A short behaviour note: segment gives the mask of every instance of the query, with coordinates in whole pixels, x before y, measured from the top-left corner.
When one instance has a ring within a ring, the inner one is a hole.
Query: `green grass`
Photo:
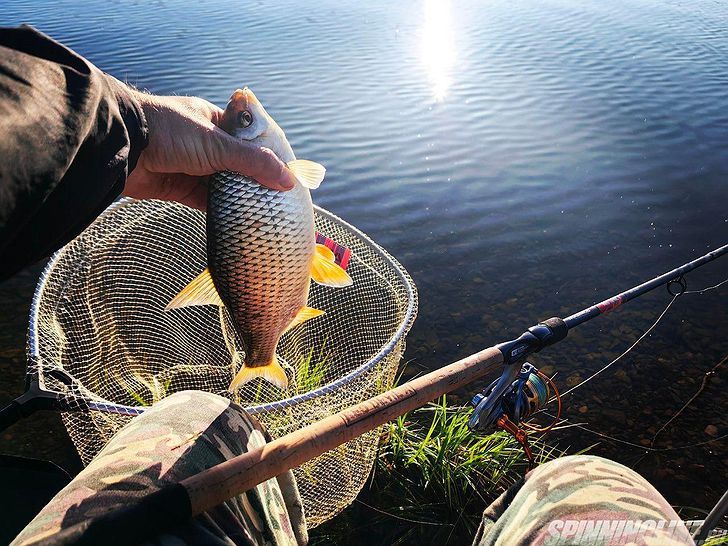
[[[454,543],[459,545],[466,536],[471,540],[480,521],[483,508],[522,475],[527,466],[521,446],[508,433],[500,432],[485,436],[476,436],[466,426],[473,409],[468,406],[449,406],[444,396],[441,400],[402,417],[389,425],[378,462],[374,484],[381,494],[389,497],[397,511],[415,520],[441,526],[439,531],[443,539],[459,537]],[[421,525],[409,529],[408,534],[432,536],[433,525]],[[546,459],[547,453],[537,446],[534,452],[540,460]]]
[[[520,445],[507,433],[500,432],[485,436],[475,436],[466,425],[472,410],[469,406],[452,406],[444,396],[440,401],[414,411],[386,425],[374,473],[368,488],[363,491],[354,505],[340,516],[314,531],[311,544],[364,544],[368,542],[390,544],[470,544],[482,517],[482,510],[525,472],[527,464]],[[532,447],[538,463],[552,457],[552,451],[543,444],[532,439]],[[353,526],[367,539],[360,541],[349,534]],[[362,531],[362,519],[367,521]]]
[[[322,386],[324,382],[330,363],[331,354],[326,348],[326,338],[317,352],[312,346],[309,350],[301,359],[298,365],[295,369],[295,381],[294,394],[296,395],[312,391]]]
[[[325,340],[317,351],[312,347],[300,359],[298,365],[293,368],[293,380],[289,385],[290,392],[285,393],[285,397],[294,396],[315,390],[323,385],[331,364],[330,360],[331,354],[326,348],[326,340]],[[267,403],[272,401],[270,393],[271,388],[277,388],[264,381],[260,380],[257,385],[255,393],[252,402],[254,404]],[[283,395],[283,391],[275,390]]]
[[[719,545],[728,544],[728,535],[724,535],[726,536],[717,536],[713,538],[709,538],[705,540],[704,546],[717,546]]]
[[[159,380],[156,375],[139,373],[134,373],[129,382],[118,376],[117,381],[139,406],[151,406],[167,396],[171,382],[171,378],[164,382]]]
[[[294,369],[293,379],[289,384],[289,392],[285,393],[285,397],[297,395],[312,391],[322,386],[326,379],[331,363],[331,353],[326,348],[326,339],[317,351],[312,348],[300,358],[298,365]],[[278,411],[271,411],[259,416],[271,434],[277,436],[290,432],[292,423],[299,422],[294,416],[291,409]],[[263,381],[258,381],[254,397],[253,404],[267,403],[272,401],[270,393],[271,385]],[[322,418],[329,414],[322,414]]]
[[[728,515],[724,515],[720,520],[712,532],[715,535],[706,539],[702,546],[709,546],[728,545],[728,519]],[[707,509],[685,505],[672,506],[683,521],[690,521],[694,522],[703,520],[707,517],[709,510]],[[690,529],[691,533],[695,531],[696,527]]]
[[[424,490],[430,490],[451,507],[460,508],[471,490],[484,500],[523,458],[522,449],[507,434],[501,433],[480,437],[473,434],[467,427],[467,421],[473,410],[468,407],[448,406],[445,396],[440,401],[415,411],[413,416],[405,415],[388,425],[379,468],[385,472],[415,473],[417,488]]]

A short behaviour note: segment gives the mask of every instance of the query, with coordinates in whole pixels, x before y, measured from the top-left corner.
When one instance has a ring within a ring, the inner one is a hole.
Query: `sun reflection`
[[[451,84],[451,73],[455,58],[454,39],[449,0],[425,0],[424,12],[425,16],[424,26],[422,30],[422,59],[428,74],[435,100],[440,101],[444,99]]]

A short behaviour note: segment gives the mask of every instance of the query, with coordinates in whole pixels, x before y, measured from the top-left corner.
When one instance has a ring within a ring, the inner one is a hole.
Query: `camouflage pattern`
[[[91,463],[36,516],[14,541],[13,545],[52,542],[53,535],[116,507],[125,505],[168,484],[174,483],[251,449],[264,445],[269,438],[259,423],[239,406],[220,396],[199,391],[184,391],[169,396],[132,421],[118,432]],[[173,533],[151,537],[146,544],[161,546],[193,544],[257,546],[262,545],[292,546],[307,543],[308,539],[301,500],[292,474],[288,472],[276,479],[270,480],[198,517]]]
[[[679,517],[667,502],[643,477],[621,464],[594,456],[568,456],[551,461],[531,471],[485,510],[482,522],[474,541],[474,546],[517,545],[600,545],[623,544],[668,546],[694,544]],[[635,521],[642,522],[640,531],[630,533]]]
[[[168,397],[121,429],[91,463],[38,514],[11,544],[52,543],[55,534],[103,513],[265,443],[269,438],[259,423],[240,407],[217,395],[198,391],[184,391]],[[533,470],[486,509],[472,546],[519,545],[600,545],[623,544],[671,546],[693,544],[688,531],[665,499],[641,476],[623,465],[594,456],[568,456],[549,462]],[[144,544],[159,546],[176,546],[197,544],[254,546],[263,545],[305,545],[308,539],[302,505],[293,475],[289,472],[221,505],[173,532],[151,538]],[[655,522],[659,524],[631,533],[629,527],[634,522]]]

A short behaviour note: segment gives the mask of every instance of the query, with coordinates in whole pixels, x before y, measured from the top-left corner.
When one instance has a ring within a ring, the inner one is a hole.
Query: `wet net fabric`
[[[223,395],[252,410],[276,438],[387,390],[393,382],[404,347],[404,337],[416,315],[416,293],[411,279],[396,261],[359,231],[324,210],[316,209],[316,230],[352,251],[347,271],[354,281],[351,287],[335,289],[312,284],[308,305],[325,311],[325,315],[297,326],[282,337],[277,354],[285,362],[290,385],[285,391],[257,378],[231,395],[227,390],[239,360],[232,355],[245,351],[236,344],[226,310],[208,306],[163,311],[168,302],[205,267],[205,214],[176,203],[148,200],[116,203],[91,226],[55,256],[40,282],[31,318],[29,361],[45,389],[79,397],[79,410],[62,414],[64,423],[83,461],[87,464],[131,417],[86,408],[86,401],[145,407],[177,391],[196,389]],[[377,447],[378,431],[373,431],[321,456],[295,470],[309,526],[315,526],[332,517],[351,502],[363,486],[372,467]]]

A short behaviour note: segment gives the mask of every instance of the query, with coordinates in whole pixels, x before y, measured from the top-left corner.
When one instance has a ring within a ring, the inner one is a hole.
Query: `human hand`
[[[135,92],[144,112],[149,130],[149,144],[142,152],[135,168],[127,178],[123,194],[135,198],[150,198],[176,201],[205,211],[207,200],[207,182],[210,175],[223,170],[239,172],[254,179],[264,186],[278,190],[289,190],[295,185],[295,177],[273,152],[234,138],[218,127],[223,115],[223,110],[203,99],[195,97],[164,97]]]

